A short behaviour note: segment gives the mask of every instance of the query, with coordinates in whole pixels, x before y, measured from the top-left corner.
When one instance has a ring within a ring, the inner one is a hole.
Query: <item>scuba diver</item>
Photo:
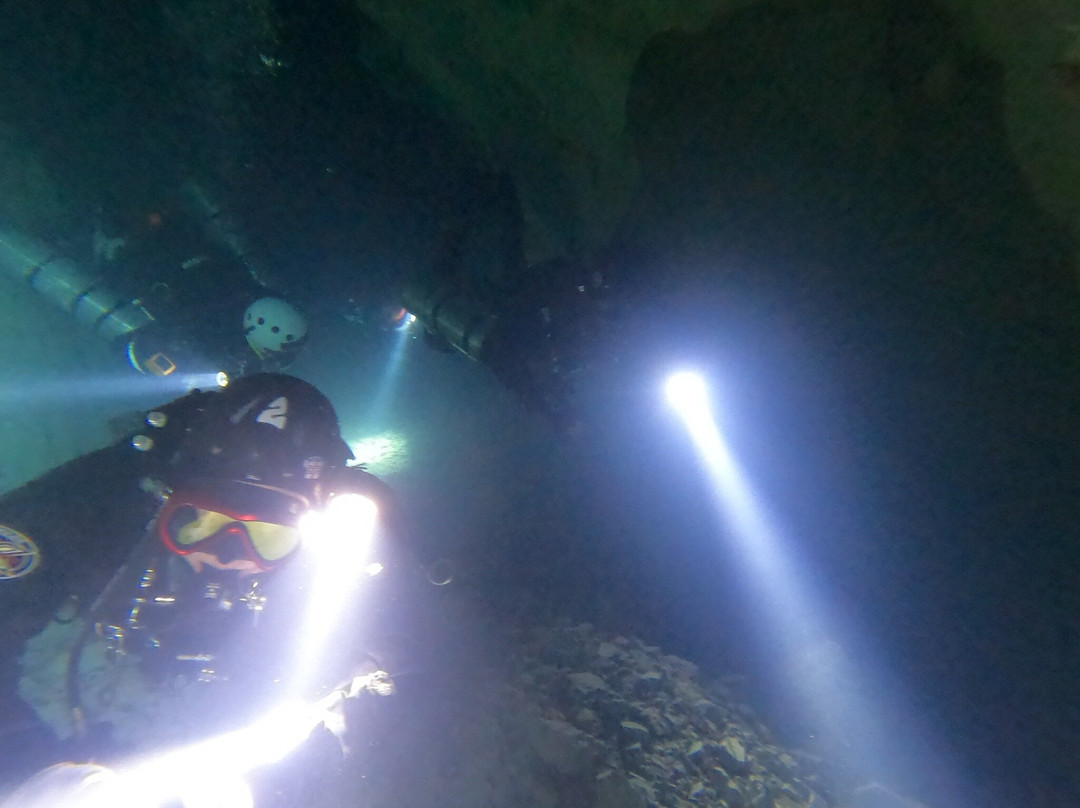
[[[597,333],[607,329],[611,306],[608,298],[609,286],[598,265],[561,260],[524,270],[513,286],[497,286],[468,277],[465,273],[439,269],[404,286],[402,304],[423,328],[426,342],[436,350],[456,350],[490,369],[498,381],[513,392],[528,409],[540,413],[559,428],[572,429],[580,418],[573,401],[575,384],[596,357]]]
[[[179,203],[135,217],[98,213],[93,241],[95,269],[127,298],[137,299],[154,321],[128,335],[126,345],[127,359],[136,370],[154,375],[168,375],[177,372],[225,372],[230,376],[262,371],[284,371],[303,346],[309,326],[299,310],[268,285],[269,272],[232,217],[202,183],[190,179],[182,184]]]
[[[446,352],[456,350],[485,367],[529,409],[563,430],[575,430],[582,420],[577,384],[598,364],[619,361],[617,320],[623,317],[628,302],[625,290],[618,290],[617,275],[629,260],[606,250],[530,263],[525,253],[525,217],[512,178],[505,173],[477,176],[466,185],[473,190],[471,206],[449,218],[427,270],[398,285],[396,299],[415,320],[429,347]]]
[[[377,668],[365,646],[365,624],[385,626],[402,590],[385,588],[396,571],[410,571],[396,536],[399,532],[391,491],[382,481],[353,464],[331,403],[311,385],[285,374],[263,373],[243,377],[221,390],[192,392],[148,413],[141,433],[77,459],[0,498],[0,684],[12,708],[0,712],[0,733],[7,747],[25,728],[46,725],[58,738],[89,739],[94,753],[148,740],[173,742],[231,725],[281,696],[320,691],[356,674],[357,666]],[[365,608],[349,611],[347,640],[333,630],[359,589]],[[378,559],[387,573],[367,580],[363,574]],[[29,708],[18,709],[15,691]]]
[[[184,380],[188,389],[209,383],[219,376],[286,370],[305,343],[309,325],[300,311],[266,283],[269,275],[230,217],[197,183],[188,180],[183,189],[184,202],[139,215],[97,211],[91,247],[84,256],[64,254],[48,243],[0,224],[0,270],[27,284],[105,341],[112,344],[132,368],[144,375]]]

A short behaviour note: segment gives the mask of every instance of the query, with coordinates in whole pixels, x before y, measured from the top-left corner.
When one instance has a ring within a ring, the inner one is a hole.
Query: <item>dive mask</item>
[[[306,498],[285,490],[242,481],[231,481],[211,488],[174,491],[158,514],[157,525],[161,540],[169,550],[178,555],[204,559],[212,558],[218,568],[263,571],[272,570],[290,557],[300,546],[299,519],[311,506]]]

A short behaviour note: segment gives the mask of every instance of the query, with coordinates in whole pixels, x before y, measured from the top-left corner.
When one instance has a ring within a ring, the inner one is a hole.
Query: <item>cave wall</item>
[[[724,17],[752,4],[731,2],[661,4],[645,1],[629,12],[624,4],[595,4],[586,9],[568,2],[520,2],[504,3],[358,0],[359,8],[375,22],[452,115],[468,124],[487,148],[492,162],[515,177],[528,224],[526,246],[532,261],[602,245],[625,215],[639,185],[639,163],[627,131],[625,111],[640,53],[654,38],[723,26]],[[1078,37],[1065,0],[1010,3],[1003,0],[945,0],[941,7],[952,15],[956,33],[969,54],[976,53],[1001,66],[1009,143],[1041,206],[1080,233],[1080,153],[1073,147],[1080,132],[1080,106],[1055,67]],[[829,7],[843,15],[892,13],[920,3],[774,3],[773,21]],[[958,81],[956,61],[941,59],[916,66],[927,93],[942,104],[953,103]],[[853,123],[863,129],[850,131],[854,140],[875,139],[889,122],[869,116]],[[885,43],[856,37],[848,44],[874,51]],[[838,31],[808,27],[801,35],[835,37]],[[755,36],[768,43],[770,31],[762,28]]]
[[[1080,100],[1074,72],[1061,64],[1080,59],[1080,18],[1071,0],[936,0],[934,4],[893,0],[867,3],[790,0],[768,3],[727,0],[581,4],[560,0],[513,0],[506,2],[407,0],[343,0],[371,22],[356,32],[355,57],[390,92],[467,131],[492,171],[513,177],[526,221],[525,246],[530,262],[597,249],[630,215],[642,188],[640,157],[628,127],[627,110],[642,53],[666,37],[720,30],[748,6],[772,8],[761,24],[813,18],[819,9],[835,16],[872,18],[935,6],[968,56],[977,55],[998,67],[1008,145],[1041,207],[1080,234]],[[27,38],[68,43],[67,49],[43,47],[23,69],[51,77],[48,86],[81,81],[86,93],[43,145],[60,151],[73,123],[113,171],[125,152],[108,151],[134,115],[114,114],[117,102],[138,110],[149,96],[162,101],[142,116],[145,171],[176,157],[227,171],[247,159],[245,137],[253,137],[252,87],[264,85],[293,67],[281,47],[302,8],[291,8],[288,0],[168,0],[154,13],[119,12],[70,18],[62,1],[22,10],[14,25]],[[884,43],[859,31],[845,42],[848,31],[810,26],[797,33],[804,38],[819,37],[841,56],[831,69],[870,58]],[[952,104],[962,77],[952,56],[912,67],[908,81],[920,80],[939,104]],[[855,141],[878,138],[890,122],[886,109],[881,117],[850,115],[837,119]],[[76,153],[64,168],[66,184],[94,181],[86,155]],[[791,58],[765,26],[752,33],[780,63]],[[26,103],[16,89],[0,97],[0,109]],[[142,54],[130,48],[133,30],[145,43]],[[179,143],[176,132],[198,132],[198,137]],[[124,82],[122,97],[111,93],[116,80]]]
[[[491,163],[515,177],[527,222],[526,251],[533,261],[598,246],[611,234],[636,185],[636,166],[625,132],[625,100],[633,67],[645,43],[660,30],[701,28],[719,10],[737,7],[738,3],[645,0],[630,9],[623,3],[578,4],[567,0],[490,3],[471,0],[458,4],[419,0],[358,0],[358,7],[375,22],[400,51],[406,62],[426,81],[450,115],[466,122],[485,144]]]
[[[1075,147],[1080,137],[1080,96],[1075,85],[1070,85],[1061,64],[1080,60],[1080,29],[1080,10],[1071,0],[1034,0],[1028,3],[1005,0],[943,0],[942,5],[952,11],[972,43],[1002,66],[1004,81],[1004,117],[1013,151],[1040,203],[1054,216],[1068,223],[1074,234],[1080,234],[1080,151]]]

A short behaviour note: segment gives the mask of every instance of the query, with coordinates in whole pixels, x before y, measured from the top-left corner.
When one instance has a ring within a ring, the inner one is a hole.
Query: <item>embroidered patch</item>
[[[0,581],[25,576],[34,570],[40,563],[41,553],[34,541],[24,534],[8,526],[0,525]]]

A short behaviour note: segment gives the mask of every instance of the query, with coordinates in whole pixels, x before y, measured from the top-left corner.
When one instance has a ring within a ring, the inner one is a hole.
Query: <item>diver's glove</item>
[[[321,723],[334,737],[340,746],[343,755],[348,756],[350,751],[346,738],[348,728],[345,712],[345,702],[359,697],[366,693],[381,696],[393,695],[395,688],[392,677],[385,671],[378,669],[371,672],[355,676],[320,701],[319,706],[322,710]]]

